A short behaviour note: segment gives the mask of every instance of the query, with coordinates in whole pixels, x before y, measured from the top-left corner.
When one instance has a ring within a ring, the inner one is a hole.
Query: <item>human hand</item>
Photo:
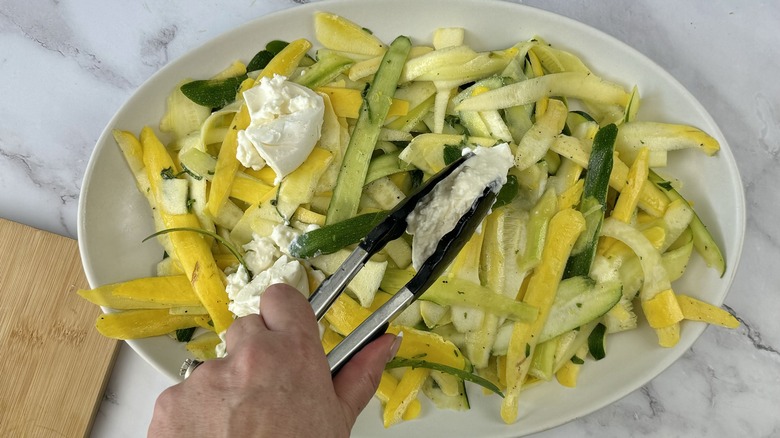
[[[262,295],[260,314],[238,318],[226,332],[227,357],[208,361],[198,367],[187,380],[167,389],[158,397],[148,436],[271,437],[347,437],[357,417],[376,392],[385,364],[396,354],[400,339],[390,334],[383,335],[362,349],[332,378],[319,337],[318,327],[311,307],[301,293],[288,285],[278,284],[269,287]]]

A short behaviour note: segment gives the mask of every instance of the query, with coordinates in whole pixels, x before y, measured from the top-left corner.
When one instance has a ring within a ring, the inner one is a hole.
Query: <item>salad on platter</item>
[[[727,266],[718,244],[679,189],[687,175],[666,175],[663,168],[679,149],[696,149],[702,161],[719,152],[718,140],[694,126],[640,120],[639,88],[628,89],[603,77],[573,53],[552,47],[540,36],[486,52],[470,48],[464,28],[432,28],[432,41],[418,42],[404,36],[384,42],[358,24],[334,13],[318,12],[313,15],[315,40],[271,41],[254,56],[238,60],[208,78],[183,78],[167,97],[166,112],[158,126],[123,127],[112,132],[140,192],[148,201],[157,232],[150,236],[162,247],[155,275],[78,291],[85,299],[110,310],[99,317],[95,326],[103,335],[123,340],[167,335],[183,343],[195,359],[212,360],[225,354],[222,335],[236,317],[257,312],[265,287],[282,281],[308,295],[347,258],[351,248],[412,190],[469,149],[504,157],[501,189],[491,212],[442,277],[387,329],[405,335],[396,359],[388,364],[377,392],[385,428],[421,416],[421,393],[440,409],[467,410],[470,406],[466,385],[476,384],[502,398],[500,416],[507,423],[516,422],[523,389],[539,384],[575,387],[580,369],[607,356],[609,337],[628,330],[653,330],[660,349],[675,346],[688,319],[733,328],[739,323],[729,312],[675,289],[671,283],[685,275],[690,257],[699,257],[722,276]],[[323,349],[329,351],[412,277],[430,236],[412,229],[367,263],[321,321]],[[420,224],[435,223],[453,214],[444,202]]]

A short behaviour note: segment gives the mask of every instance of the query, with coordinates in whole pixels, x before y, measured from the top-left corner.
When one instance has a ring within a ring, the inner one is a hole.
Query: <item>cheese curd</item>
[[[243,93],[244,98],[251,120],[250,125],[244,130],[238,131],[238,145],[236,157],[246,167],[258,170],[268,164],[276,174],[276,184],[302,164],[311,152],[319,138],[324,116],[324,103],[322,97],[308,88],[288,81],[285,76],[275,75],[273,78],[262,78],[258,84]]]
[[[272,284],[283,283],[294,287],[307,297],[310,293],[309,282],[309,274],[301,262],[290,256],[287,249],[289,242],[302,232],[295,229],[281,224],[276,226],[270,237],[264,237],[254,234],[252,240],[242,247],[245,251],[244,260],[253,275],[251,278],[245,266],[239,265],[237,269],[232,272],[228,272],[226,289],[229,299],[228,308],[237,317],[259,313],[261,297],[264,291]],[[227,354],[225,348],[224,333],[219,333],[221,341],[216,347],[217,357],[223,357]],[[316,282],[324,281],[324,274],[312,269]],[[324,328],[320,327],[321,335]]]
[[[414,236],[412,248],[412,264],[416,271],[435,250],[442,237],[453,229],[462,216],[470,209],[474,202],[483,192],[485,188],[490,186],[494,191],[498,191],[507,180],[507,173],[513,164],[513,156],[507,143],[503,143],[489,148],[479,147],[473,150],[475,155],[464,163],[450,175],[436,186],[432,192],[425,196],[407,218],[407,232]]]
[[[228,305],[229,310],[238,317],[259,312],[259,307],[261,295],[270,284],[284,283],[294,287],[308,297],[309,293],[309,286],[308,277],[305,267],[297,260],[285,254],[286,246],[281,247],[275,241],[273,237],[263,237],[253,234],[253,240],[243,246],[246,253],[244,258],[248,268],[253,274],[251,279],[244,265],[239,265],[238,269],[227,276],[227,283],[226,290],[230,301]],[[274,231],[275,236],[297,236],[298,231],[284,225],[278,225]],[[277,237],[281,244],[285,241]]]

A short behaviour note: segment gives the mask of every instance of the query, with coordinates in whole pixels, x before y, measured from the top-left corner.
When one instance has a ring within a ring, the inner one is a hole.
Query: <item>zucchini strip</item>
[[[679,339],[679,323],[684,317],[671,286],[668,273],[664,267],[660,253],[653,246],[642,233],[631,226],[615,219],[606,219],[602,228],[602,235],[617,239],[631,248],[638,257],[643,270],[644,280],[640,294],[642,307],[649,324],[655,329],[659,339],[659,346],[668,347],[675,346]]]
[[[538,316],[538,309],[525,303],[517,301],[485,286],[481,286],[479,282],[458,277],[450,278],[443,276],[433,283],[419,299],[423,301],[429,301],[444,306],[457,306],[461,308],[480,309],[486,312],[517,321],[531,322]],[[413,270],[386,269],[380,288],[389,293],[394,293],[405,285],[414,275]]]
[[[620,85],[601,79],[590,73],[574,72],[564,72],[545,75],[512,84],[468,98],[455,107],[455,111],[468,110],[475,110],[480,111],[494,109],[501,109],[533,103],[543,98],[557,96],[581,99],[598,103],[618,105],[624,107],[629,103],[630,95]]]
[[[555,141],[557,135],[561,133],[566,121],[567,111],[566,105],[562,102],[558,100],[550,100],[546,111],[541,116],[537,116],[536,122],[526,134],[521,139],[514,157],[515,166],[521,171],[526,169],[534,164],[544,157],[550,147]]]
[[[707,266],[712,267],[717,270],[721,277],[724,275],[726,268],[725,260],[721,251],[711,234],[694,210],[694,215],[689,226],[693,234],[694,247],[706,262]],[[690,203],[676,190],[669,184],[664,184],[665,180],[651,170],[648,178],[672,200],[681,199],[690,206]]]
[[[361,106],[361,111],[346,150],[326,218],[326,224],[336,223],[354,216],[357,212],[363,187],[373,150],[379,135],[380,130],[387,116],[394,92],[397,86],[400,73],[411,47],[411,41],[405,37],[398,37],[390,46]]]
[[[589,275],[599,238],[599,233],[603,221],[606,208],[606,200],[610,177],[613,165],[614,144],[618,129],[616,125],[610,124],[599,130],[594,140],[584,187],[579,209],[586,221],[586,229],[579,237],[576,242],[566,266],[564,273],[565,278]]]

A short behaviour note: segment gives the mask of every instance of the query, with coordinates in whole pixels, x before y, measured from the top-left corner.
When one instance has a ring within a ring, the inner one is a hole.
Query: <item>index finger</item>
[[[311,305],[301,292],[294,288],[285,284],[275,284],[270,286],[264,291],[260,304],[260,312],[267,328],[272,331],[300,332],[310,336],[314,335],[319,339],[319,329]]]

